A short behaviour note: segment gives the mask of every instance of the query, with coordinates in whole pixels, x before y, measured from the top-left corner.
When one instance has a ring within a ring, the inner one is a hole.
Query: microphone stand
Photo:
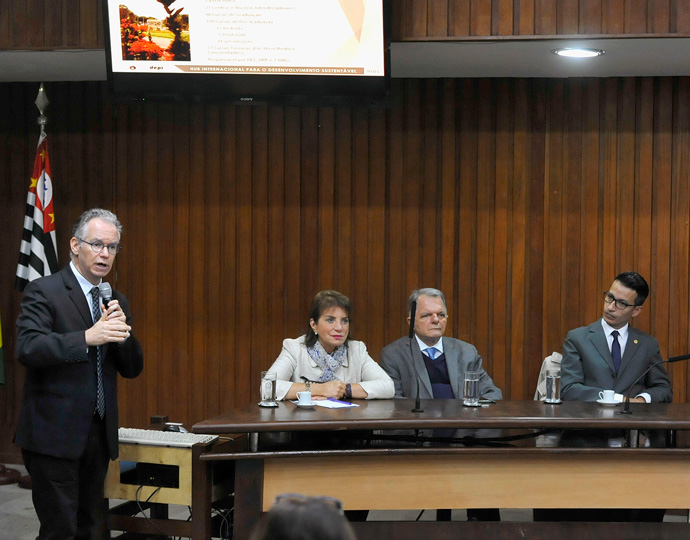
[[[661,364],[666,363],[672,363],[676,362],[690,359],[690,354],[683,355],[669,358],[669,359],[660,361],[653,364],[648,367],[634,382],[630,387],[625,397],[624,406],[620,413],[623,414],[632,414],[632,411],[630,409],[630,395],[635,385],[653,368]]]
[[[414,327],[416,312],[417,302],[413,301],[411,305],[410,318],[409,335],[408,335],[410,343],[410,351],[412,362],[412,371],[415,377],[416,387],[416,394],[415,405],[411,412],[419,413],[423,412],[420,401],[420,390],[419,377],[417,376],[414,364],[414,349],[413,345],[414,331]]]

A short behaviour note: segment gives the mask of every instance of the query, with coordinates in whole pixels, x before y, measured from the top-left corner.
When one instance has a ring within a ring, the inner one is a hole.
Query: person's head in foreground
[[[299,494],[282,494],[277,497],[274,504],[268,513],[264,515],[253,531],[250,540],[356,540],[356,536],[344,514],[341,501],[330,497],[312,497]]]

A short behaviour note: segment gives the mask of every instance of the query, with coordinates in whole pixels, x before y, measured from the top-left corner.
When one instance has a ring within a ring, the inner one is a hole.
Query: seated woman
[[[313,399],[344,398],[380,399],[394,397],[394,383],[384,370],[369,356],[364,343],[349,339],[351,302],[345,295],[333,290],[324,290],[315,295],[309,315],[310,330],[304,335],[296,339],[284,339],[282,352],[269,370],[277,374],[276,396],[279,400],[296,398],[297,391],[311,391]]]

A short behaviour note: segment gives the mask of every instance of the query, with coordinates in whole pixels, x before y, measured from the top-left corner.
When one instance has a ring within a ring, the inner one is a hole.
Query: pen
[[[352,405],[350,404],[352,403],[344,401],[333,398],[328,398],[328,400],[334,402],[348,405]]]
[[[495,404],[496,402],[497,401],[487,398],[481,398],[480,400],[479,398],[479,403],[488,403]]]

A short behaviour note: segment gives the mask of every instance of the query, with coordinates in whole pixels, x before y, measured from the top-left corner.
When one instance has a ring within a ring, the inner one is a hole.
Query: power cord
[[[163,531],[154,523],[150,517],[146,515],[145,510],[142,506],[142,503],[140,499],[140,495],[142,488],[143,490],[144,485],[140,485],[137,489],[135,495],[135,499],[140,512],[145,519],[149,522],[149,524],[163,535],[167,537],[169,536]],[[151,498],[155,496],[161,489],[160,485],[154,490],[144,502],[146,503],[150,502]]]
[[[220,517],[221,519],[219,530],[220,537],[224,540],[232,540],[232,515],[234,510],[234,506],[228,509],[212,509],[212,514]]]

